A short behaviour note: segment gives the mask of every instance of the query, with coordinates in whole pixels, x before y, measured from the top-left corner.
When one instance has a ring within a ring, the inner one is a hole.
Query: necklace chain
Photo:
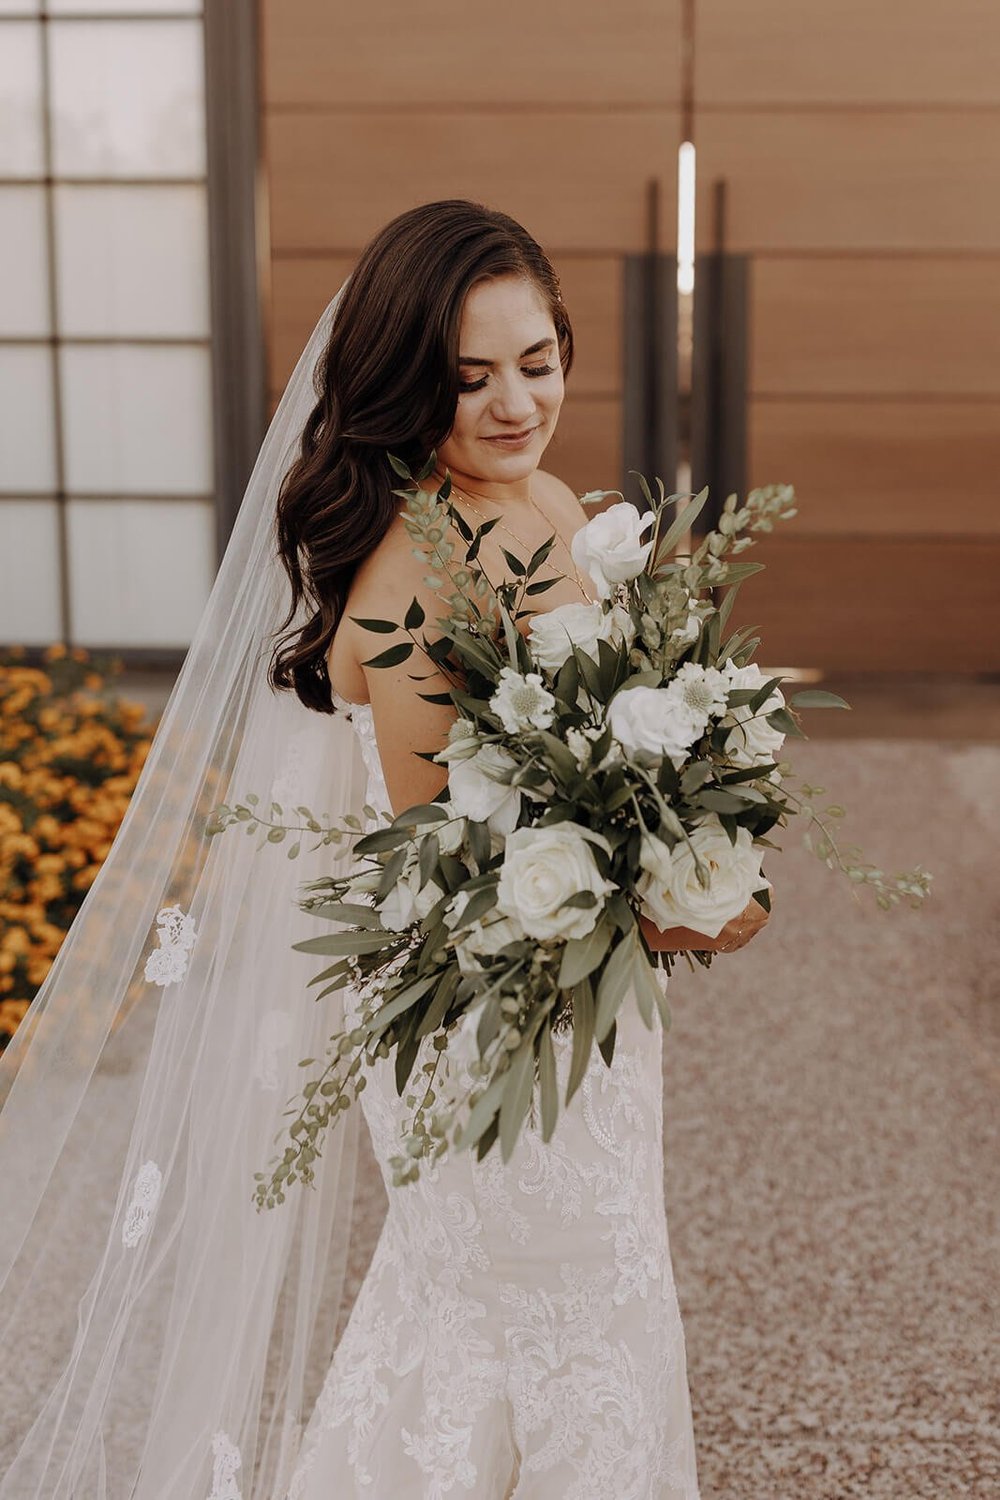
[[[590,593],[572,556],[571,550],[562,534],[529,493],[528,502],[542,519],[553,531],[562,545],[574,574],[578,587],[586,599],[590,602]],[[469,494],[452,481],[451,488],[468,504],[475,514],[485,521],[496,519],[498,529],[502,530],[523,548],[529,545],[500,519],[486,516],[473,502]],[[479,498],[490,499],[492,497],[482,496]],[[495,505],[501,503],[494,500]]]

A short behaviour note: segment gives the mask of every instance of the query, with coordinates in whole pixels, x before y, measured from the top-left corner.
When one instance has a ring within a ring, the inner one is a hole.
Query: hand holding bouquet
[[[538,1086],[543,1140],[551,1137],[560,1111],[552,1034],[572,1029],[572,1055],[564,1102],[567,1106],[584,1076],[595,1043],[610,1065],[619,1008],[634,1000],[648,1026],[670,1019],[658,968],[670,973],[673,957],[646,941],[650,930],[685,927],[711,941],[754,900],[768,911],[771,884],[761,869],[770,830],[801,811],[822,830],[815,852],[886,906],[926,896],[931,876],[921,869],[890,878],[839,849],[826,823],[785,782],[790,767],[777,758],[787,735],[802,736],[795,708],[848,705],[834,694],[809,689],[784,699],[778,676],[767,678],[751,658],[758,642],[750,630],[724,634],[738,586],[762,565],[733,560],[795,509],[791,488],[774,486],[727,500],[722,516],[689,557],[675,554],[708,498],[705,490],[669,521],[668,510],[684,497],[643,489],[645,512],[623,501],[600,513],[573,538],[573,560],[595,583],[598,599],[534,614],[531,602],[556,580],[537,576],[555,541],[553,536],[526,560],[504,550],[510,578],[491,581],[478,558],[493,519],[474,530],[450,502],[450,478],[434,493],[418,487],[433,468],[434,454],[416,479],[396,458],[392,466],[407,483],[403,520],[447,610],[429,641],[422,606],[414,599],[403,621],[360,620],[371,632],[406,636],[364,663],[371,668],[395,666],[421,652],[447,677],[457,716],[439,760],[449,768],[442,798],[408,810],[368,833],[326,828],[305,808],[306,826],[325,840],[352,836],[357,867],[347,876],[310,882],[301,904],[338,928],[295,947],[335,959],[313,982],[351,990],[359,1008],[352,1028],[331,1038],[325,1070],[305,1085],[283,1158],[270,1175],[256,1173],[258,1207],[282,1202],[285,1184],[312,1181],[323,1130],[365,1085],[363,1063],[394,1055],[396,1086],[402,1096],[420,1054],[425,1084],[415,1086],[412,1128],[393,1164],[397,1184],[415,1179],[422,1159],[474,1146],[480,1159],[497,1141],[507,1161]],[[209,832],[257,815],[254,806],[216,809]],[[710,966],[713,952],[692,947],[686,961]]]

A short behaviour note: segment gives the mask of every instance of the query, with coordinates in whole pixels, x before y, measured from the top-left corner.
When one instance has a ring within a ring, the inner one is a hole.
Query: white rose
[[[575,824],[564,822],[552,826],[519,828],[507,838],[497,891],[497,910],[519,922],[526,935],[535,939],[584,937],[593,929],[602,909],[603,897],[616,888],[600,875],[588,840],[593,839],[607,847],[606,841]],[[592,891],[599,900],[591,907],[570,907],[564,903],[579,891]]]
[[[785,739],[786,735],[766,722],[766,715],[786,705],[781,689],[774,689],[755,714],[747,703],[731,708],[721,723],[735,725],[725,743],[725,751],[736,766],[745,768],[774,761]],[[751,663],[743,667],[736,667],[730,659],[723,669],[729,689],[759,689],[767,680],[757,664]]]
[[[755,891],[772,885],[762,876],[760,867],[763,850],[754,844],[750,832],[740,826],[734,847],[717,816],[710,813],[690,835],[691,844],[711,874],[707,891],[698,882],[693,854],[686,841],[678,841],[672,852],[656,835],[643,834],[639,861],[644,871],[635,888],[642,899],[643,911],[662,929],[678,926],[687,927],[715,939],[726,923],[744,910]]]
[[[541,729],[548,728],[552,722],[556,698],[545,688],[540,673],[522,674],[509,667],[502,667],[500,674],[499,686],[489,701],[491,707],[501,720],[507,732],[512,734],[536,728]]]
[[[601,599],[608,598],[617,584],[635,578],[644,569],[653,542],[641,540],[641,534],[652,525],[654,518],[651,512],[640,513],[634,505],[624,501],[611,506],[597,515],[574,534],[571,544],[572,557],[578,568],[590,575]]]
[[[502,836],[511,833],[516,827],[521,807],[521,791],[497,779],[517,766],[517,761],[503,747],[484,744],[473,757],[452,764],[449,774],[449,791],[452,810],[459,816],[487,824],[493,834]]]
[[[635,628],[628,611],[617,605],[607,612],[599,603],[571,603],[535,615],[530,622],[529,646],[533,659],[547,671],[556,672],[570,655],[574,644],[596,660],[598,639],[605,639],[616,645],[624,641],[631,646],[635,636]]]
[[[421,884],[418,859],[412,858],[404,869],[396,883],[379,906],[379,913],[383,926],[393,931],[399,932],[409,927],[426,916],[443,894],[441,888],[435,883]]]
[[[677,768],[683,763],[691,747],[704,733],[708,722],[708,715],[687,701],[682,685],[674,682],[664,688],[640,686],[618,692],[608,707],[607,720],[614,738],[630,756],[642,751],[660,758],[667,755]]]

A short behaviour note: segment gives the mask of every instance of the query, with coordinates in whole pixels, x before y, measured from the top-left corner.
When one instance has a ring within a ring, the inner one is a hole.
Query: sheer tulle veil
[[[297,860],[235,827],[209,839],[204,830],[210,809],[253,793],[339,818],[364,802],[364,766],[345,715],[316,713],[266,683],[266,661],[291,597],[272,533],[277,495],[316,396],[312,376],[329,335],[343,285],[318,320],[267,431],[218,575],[117,838],[0,1067],[0,1338],[8,1386],[0,1411],[0,1500],[280,1500],[333,1350],[345,1276],[359,1126],[356,1108],[346,1112],[322,1149],[314,1187],[289,1186],[283,1205],[257,1210],[254,1178],[277,1154],[286,1111],[303,1083],[299,1060],[319,1055],[343,1016],[339,995],[314,1000],[316,961],[291,947],[321,929],[296,903],[298,885],[330,869],[337,851],[306,839]]]

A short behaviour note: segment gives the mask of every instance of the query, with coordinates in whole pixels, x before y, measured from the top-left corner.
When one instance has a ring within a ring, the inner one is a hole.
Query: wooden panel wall
[[[477,12],[454,0],[431,0],[417,7],[399,0],[377,0],[345,10],[322,0],[262,0],[263,135],[270,239],[269,380],[272,409],[315,321],[373,232],[405,208],[439,197],[465,196],[502,209],[523,222],[556,262],[578,346],[560,423],[544,463],[578,490],[619,485],[621,459],[622,255],[645,248],[645,187],[651,177],[661,184],[661,242],[672,245],[680,121],[680,0],[625,0],[612,8],[599,0],[510,0],[501,13]]]
[[[802,498],[799,514],[758,552],[768,569],[740,592],[740,618],[763,626],[771,660],[839,668],[995,670],[1000,666],[1000,506],[995,498],[1000,446],[1000,11],[991,0],[912,0],[903,8],[846,0],[805,25],[798,0],[695,0],[694,107],[700,247],[710,248],[713,182],[727,184],[726,249],[750,256],[749,481],[791,480]],[[805,639],[799,611],[809,611]]]

